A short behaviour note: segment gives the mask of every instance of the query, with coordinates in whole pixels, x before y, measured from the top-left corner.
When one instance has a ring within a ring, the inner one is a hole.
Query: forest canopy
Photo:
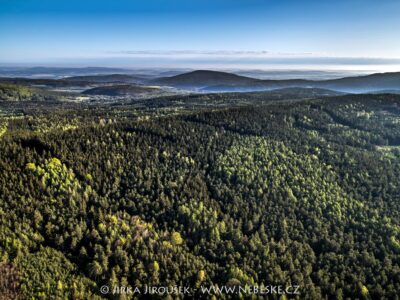
[[[139,111],[127,104],[110,108],[94,107],[53,106],[42,109],[0,109],[0,277],[5,278],[1,293],[10,297],[18,295],[22,299],[46,299],[51,298],[96,299],[112,297],[99,291],[103,285],[134,287],[156,286],[299,285],[301,294],[287,297],[314,299],[397,299],[400,289],[400,101],[400,95],[350,95],[308,100],[240,104],[230,108],[222,107],[177,110],[153,109]],[[196,291],[194,297],[212,297]],[[262,99],[262,94],[253,95],[249,99]],[[219,298],[235,298],[229,295],[215,295]],[[14,91],[24,97],[28,91]],[[268,295],[273,300],[283,295]],[[221,103],[228,96],[218,96]]]

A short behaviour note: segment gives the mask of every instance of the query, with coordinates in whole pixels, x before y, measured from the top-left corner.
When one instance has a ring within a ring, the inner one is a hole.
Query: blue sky
[[[0,0],[0,63],[65,64],[151,66],[229,66],[241,65],[246,67],[257,66],[315,67],[328,65],[342,67],[354,64],[373,69],[376,65],[393,68],[400,64],[400,1],[394,0],[377,1],[371,0],[322,0],[318,1],[296,0],[212,0],[148,0],[144,1],[126,0],[107,1],[103,0]]]

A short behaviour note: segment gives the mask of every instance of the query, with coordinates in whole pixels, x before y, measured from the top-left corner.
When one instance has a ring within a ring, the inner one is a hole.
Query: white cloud
[[[143,56],[148,56],[167,57],[171,56],[178,57],[208,57],[212,56],[217,57],[264,57],[268,58],[281,57],[319,57],[324,56],[324,54],[312,53],[306,53],[308,52],[300,53],[274,52],[262,50],[263,51],[243,50],[123,50],[119,51],[108,51],[107,54],[116,55]]]

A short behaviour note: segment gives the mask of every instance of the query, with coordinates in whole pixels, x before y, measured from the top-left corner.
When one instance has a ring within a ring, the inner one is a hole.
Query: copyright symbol
[[[108,294],[109,292],[109,287],[107,285],[103,285],[102,287],[101,285],[100,292],[103,294]]]

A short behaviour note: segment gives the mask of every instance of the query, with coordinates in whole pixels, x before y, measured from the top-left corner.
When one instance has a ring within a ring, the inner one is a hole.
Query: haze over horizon
[[[104,66],[138,68],[151,68],[155,67],[174,68],[230,69],[308,70],[375,72],[400,71],[400,42],[398,38],[400,2],[392,0],[382,2],[353,0],[325,1],[261,1],[257,0],[247,1],[188,1],[178,0],[168,1],[154,0],[143,2],[122,0],[111,3],[107,1],[52,1],[17,0],[13,1],[1,1],[0,22],[0,34],[2,41],[0,48],[0,65],[49,66]]]

